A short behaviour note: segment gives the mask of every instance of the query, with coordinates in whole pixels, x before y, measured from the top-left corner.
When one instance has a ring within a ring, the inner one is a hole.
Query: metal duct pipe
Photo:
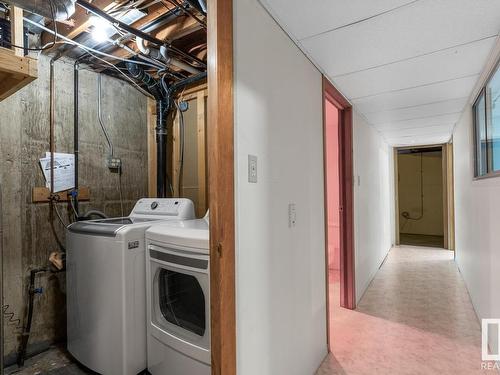
[[[75,12],[75,8],[76,0],[6,0],[6,2],[12,5],[16,6],[25,10],[42,16],[51,19],[53,18],[52,12],[54,12],[54,18],[60,21],[69,19]]]
[[[207,14],[207,8],[206,1],[204,0],[198,0],[198,1],[203,12],[203,13]]]

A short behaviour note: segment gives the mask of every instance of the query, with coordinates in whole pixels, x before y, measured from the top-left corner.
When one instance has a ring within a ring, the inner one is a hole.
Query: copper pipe
[[[50,61],[50,103],[49,126],[50,130],[49,139],[49,145],[51,157],[50,163],[51,167],[50,186],[50,190],[51,194],[54,193],[54,168],[55,164],[54,160],[55,146],[55,91],[54,68],[54,64],[61,56],[60,54],[56,54]]]
[[[53,57],[50,61],[50,103],[49,126],[49,142],[51,158],[50,163],[51,167],[50,186],[50,192],[54,194],[54,163],[55,141],[55,137],[54,133],[55,129],[55,93],[54,70],[54,63],[57,57]]]

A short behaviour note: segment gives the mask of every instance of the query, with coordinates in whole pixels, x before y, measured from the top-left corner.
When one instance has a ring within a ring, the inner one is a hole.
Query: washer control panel
[[[143,198],[137,202],[130,216],[147,215],[171,216],[182,218],[187,218],[194,217],[194,205],[191,200],[184,198]]]

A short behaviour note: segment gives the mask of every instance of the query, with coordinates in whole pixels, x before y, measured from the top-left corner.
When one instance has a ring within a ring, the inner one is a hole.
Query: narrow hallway
[[[405,246],[393,248],[361,300],[356,311],[341,308],[334,302],[331,314],[331,352],[318,371],[316,375],[345,374],[349,375],[366,374],[454,374],[497,373],[493,371],[481,370],[481,330],[468,293],[451,251],[431,248]],[[330,299],[338,302],[339,287],[333,275],[330,280]]]

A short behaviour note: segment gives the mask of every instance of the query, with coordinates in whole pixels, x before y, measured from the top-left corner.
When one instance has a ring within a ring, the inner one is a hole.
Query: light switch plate
[[[288,208],[288,216],[289,222],[288,224],[289,228],[295,227],[296,225],[296,204],[294,203],[289,203]]]
[[[257,169],[257,156],[253,155],[248,155],[248,182],[253,183],[257,183],[258,178]]]

